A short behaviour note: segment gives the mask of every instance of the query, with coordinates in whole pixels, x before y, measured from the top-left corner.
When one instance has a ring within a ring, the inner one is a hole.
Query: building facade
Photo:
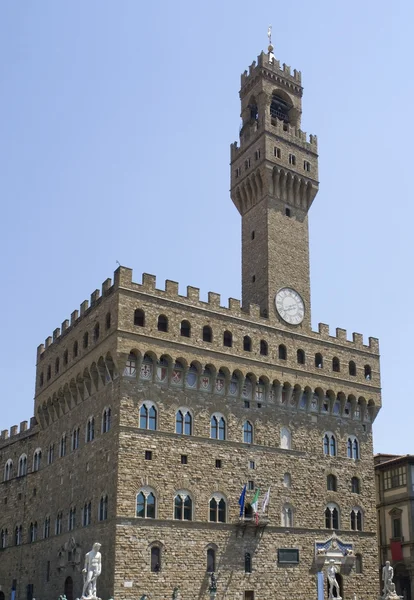
[[[162,289],[157,287],[155,277],[144,273],[141,283],[134,283],[131,270],[122,266],[97,290],[38,348],[34,413],[32,421],[2,432],[0,443],[0,534],[0,598],[52,600],[65,591],[68,600],[81,596],[83,556],[96,540],[102,544],[103,568],[97,591],[102,598],[131,599],[147,594],[152,600],[168,598],[177,586],[183,598],[208,598],[212,571],[217,579],[217,596],[224,599],[313,598],[326,584],[319,574],[328,556],[335,558],[343,598],[366,597],[378,589],[375,490],[371,426],[381,405],[378,340],[354,333],[350,341],[345,330],[338,328],[333,336],[325,323],[311,330],[308,225],[307,215],[318,189],[317,139],[300,131],[302,87],[300,73],[278,63],[270,46],[241,76],[241,141],[231,145],[231,197],[242,219],[242,301],[231,299],[224,307],[218,294],[209,292],[207,303],[200,300],[198,288],[188,287],[186,296],[179,295],[177,282],[167,281]],[[256,513],[250,506],[259,493]],[[245,485],[245,504],[240,504]]]
[[[380,565],[389,560],[394,570],[394,579],[397,593],[406,600],[411,600],[414,587],[414,455],[398,456],[394,455],[378,454],[375,458],[378,534],[379,555]]]

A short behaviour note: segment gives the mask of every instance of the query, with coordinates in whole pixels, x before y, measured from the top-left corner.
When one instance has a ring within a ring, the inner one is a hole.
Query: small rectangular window
[[[247,487],[248,491],[254,491],[255,487],[254,485],[254,481],[253,480],[249,480],[248,482],[248,486]]]
[[[291,217],[291,209],[287,207],[285,209],[285,214],[287,217]]]
[[[188,464],[188,456],[186,455],[181,455],[181,464],[185,464],[184,465]]]
[[[148,450],[146,450],[145,453],[145,460],[152,460],[152,451]]]
[[[46,570],[46,582],[49,582],[50,578],[50,561],[47,561]]]
[[[246,408],[250,408],[250,402],[245,400],[244,403],[244,407]]]
[[[244,600],[254,600],[254,591],[252,590],[245,590],[244,595]]]
[[[304,161],[304,170],[308,172],[310,172],[311,168],[311,166],[309,162],[308,161]]]
[[[296,158],[294,154],[289,154],[289,164],[294,165],[296,165]]]
[[[299,550],[297,549],[278,549],[278,563],[285,564],[295,564],[299,563]]]
[[[281,152],[280,148],[279,148],[275,146],[274,149],[274,156],[280,159],[281,157]]]
[[[249,461],[249,469],[255,469],[255,462],[253,461]]]
[[[239,168],[236,168],[235,172],[235,176],[237,179],[240,175],[240,167],[238,167]]]
[[[215,464],[216,468],[222,468],[222,460],[220,459],[216,459]]]
[[[261,154],[260,149],[259,149],[255,151],[255,160],[261,159],[260,158]]]
[[[402,534],[401,519],[401,518],[397,517],[399,518],[394,518],[392,523],[393,525],[393,538],[400,538]]]

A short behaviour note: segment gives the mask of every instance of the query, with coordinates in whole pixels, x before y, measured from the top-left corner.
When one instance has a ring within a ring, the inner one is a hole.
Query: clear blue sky
[[[245,0],[127,1],[85,0],[28,2],[3,0],[0,5],[0,137],[1,259],[0,430],[32,416],[36,347],[116,269],[116,260],[134,269],[134,280],[140,281],[142,271],[156,274],[161,285],[166,278],[179,281],[183,292],[187,284],[223,294],[221,298],[240,297],[240,221],[229,197],[229,144],[238,138],[240,74],[267,44],[267,24],[272,23],[276,58],[302,71],[304,88],[303,130],[319,135],[320,190],[310,213],[313,324],[323,323],[380,338],[382,361],[383,408],[374,425],[375,451],[412,454],[411,368],[413,321],[412,234],[414,214],[410,173],[413,168],[413,79],[412,74],[414,5],[408,0],[372,0],[340,2],[333,0],[253,3]]]

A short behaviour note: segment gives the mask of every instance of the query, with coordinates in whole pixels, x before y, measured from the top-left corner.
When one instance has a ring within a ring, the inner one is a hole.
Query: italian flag
[[[258,502],[260,490],[259,487],[256,491],[255,495],[251,503],[251,506],[254,512],[254,513],[258,513]]]

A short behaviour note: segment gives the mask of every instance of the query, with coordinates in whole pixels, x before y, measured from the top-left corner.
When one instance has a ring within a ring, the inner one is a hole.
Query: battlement
[[[294,69],[292,74],[291,67],[284,63],[280,66],[280,61],[274,58],[272,53],[267,54],[262,51],[260,55],[257,58],[257,62],[253,61],[248,70],[246,70],[241,75],[241,89],[253,79],[261,69],[266,68],[274,75],[284,79],[287,83],[294,84],[297,92],[301,91],[301,72]]]
[[[80,306],[80,312],[76,309],[71,315],[70,325],[68,319],[63,322],[61,328],[56,328],[51,336],[46,339],[45,344],[40,344],[37,350],[38,358],[43,359],[43,355],[54,343],[58,341],[87,314],[99,304],[102,298],[117,289],[126,289],[142,293],[156,298],[160,298],[178,303],[184,307],[195,308],[212,311],[220,315],[244,320],[247,328],[250,323],[283,329],[276,319],[263,316],[258,305],[252,303],[247,307],[242,307],[239,299],[229,298],[226,306],[222,305],[220,293],[208,292],[208,302],[200,300],[200,289],[192,286],[187,286],[186,295],[179,294],[179,283],[167,279],[163,288],[156,288],[156,276],[151,274],[143,273],[141,283],[135,283],[132,279],[133,271],[129,268],[121,266],[114,272],[114,284],[109,277],[102,285],[102,296],[97,289],[91,295],[90,305],[86,299]],[[317,331],[308,332],[298,329],[295,333],[317,340],[332,342],[339,342],[346,347],[375,354],[379,354],[379,343],[377,338],[369,337],[368,344],[364,344],[363,335],[358,333],[352,333],[352,340],[348,340],[346,330],[337,327],[335,335],[331,335],[328,325],[320,323]]]
[[[18,439],[24,434],[30,434],[37,425],[37,421],[35,417],[31,417],[29,426],[27,421],[21,421],[20,426],[16,425],[11,426],[10,429],[5,429],[0,432],[0,443],[14,441]]]

